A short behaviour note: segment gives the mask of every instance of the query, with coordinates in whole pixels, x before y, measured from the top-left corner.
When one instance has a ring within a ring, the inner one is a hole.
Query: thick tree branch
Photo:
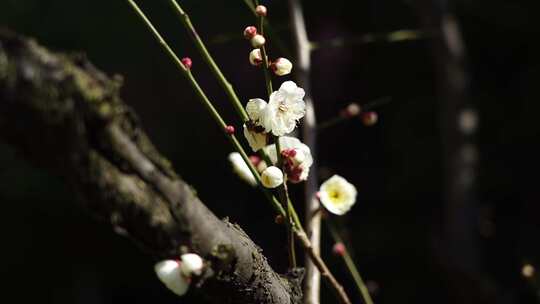
[[[160,258],[176,256],[184,250],[196,251],[210,262],[210,276],[200,284],[203,294],[219,303],[299,303],[301,297],[300,278],[292,274],[280,276],[271,269],[261,251],[237,225],[217,219],[201,202],[190,187],[176,175],[168,161],[158,153],[142,130],[134,113],[119,99],[120,78],[111,79],[91,65],[85,58],[51,53],[34,42],[0,29],[0,139],[16,147],[23,156],[33,163],[63,177],[89,210],[135,241],[147,251]]]

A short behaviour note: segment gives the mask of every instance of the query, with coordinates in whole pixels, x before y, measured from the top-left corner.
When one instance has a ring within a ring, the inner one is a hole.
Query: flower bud
[[[371,112],[366,112],[361,115],[361,119],[363,124],[366,126],[372,126],[376,124],[378,120],[378,116],[376,112],[370,111]]]
[[[249,26],[245,28],[244,33],[244,37],[249,40],[250,39],[252,39],[257,33],[257,28],[254,26]]]
[[[254,49],[250,52],[249,56],[249,60],[250,64],[254,66],[258,66],[261,65],[262,61],[263,61],[260,49]]]
[[[256,35],[252,37],[250,41],[252,46],[255,48],[259,48],[263,46],[264,45],[266,41],[264,37],[265,36],[259,35],[261,34],[256,34]]]
[[[227,125],[225,128],[225,132],[229,135],[230,135],[234,134],[235,130],[234,126],[230,125]]]
[[[159,262],[155,264],[154,269],[157,276],[160,281],[170,290],[176,294],[180,296],[184,295],[187,291],[189,287],[190,283],[189,279],[184,276],[181,272],[180,262],[173,260],[165,260]]]
[[[239,177],[250,185],[252,186],[256,186],[257,185],[257,181],[251,171],[249,167],[244,160],[240,154],[241,153],[235,152],[231,152],[233,153],[230,153],[228,158],[230,162],[232,165],[233,170]]]
[[[279,186],[283,183],[283,175],[282,171],[278,168],[274,166],[270,166],[263,171],[261,175],[261,181],[264,187],[269,188],[275,188]]]
[[[267,16],[267,9],[266,7],[262,5],[258,5],[255,9],[256,14],[261,17],[263,17]]]
[[[280,225],[284,223],[284,217],[281,215],[277,215],[274,220],[276,224]]]
[[[193,275],[197,275],[197,276],[202,274],[202,272],[204,264],[202,258],[198,255],[193,253],[189,253],[187,254],[183,254],[181,257],[181,269],[184,275],[188,277],[190,277]]]
[[[342,242],[338,242],[336,243],[335,243],[332,250],[334,254],[338,255],[339,256],[343,256],[345,253],[346,249],[343,243]]]
[[[293,67],[292,62],[285,58],[278,58],[271,64],[271,68],[275,74],[279,76],[283,76],[288,74],[292,72],[291,71]]]
[[[190,70],[192,66],[192,62],[191,58],[187,57],[185,57],[181,59],[182,64],[184,65],[186,69]]]
[[[261,158],[259,156],[255,155],[251,155],[250,157],[249,155],[250,162],[255,166],[256,166],[261,162]]]
[[[356,103],[351,103],[341,112],[342,116],[346,118],[351,118],[361,113],[361,107]]]

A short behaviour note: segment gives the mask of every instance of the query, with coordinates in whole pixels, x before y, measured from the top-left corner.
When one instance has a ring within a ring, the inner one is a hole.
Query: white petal
[[[189,277],[194,274],[195,275],[201,275],[204,264],[203,259],[198,255],[193,253],[189,253],[187,254],[183,254],[181,257],[182,262],[180,266],[182,271],[185,275]]]
[[[159,262],[155,264],[154,269],[159,280],[169,289],[176,294],[180,296],[185,294],[189,288],[190,282],[182,274],[180,266],[178,262],[173,260],[165,260]]]
[[[246,112],[247,112],[250,119],[255,122],[259,120],[265,107],[267,106],[267,102],[262,99],[258,98],[254,99],[250,99],[246,106]]]
[[[286,81],[280,86],[279,91],[282,91],[290,95],[295,94],[296,91],[298,87],[295,82],[291,81]]]
[[[257,182],[255,178],[251,172],[248,166],[245,162],[239,152],[233,152],[229,154],[228,158],[232,165],[233,169],[233,170],[239,177],[250,185],[252,186],[256,186]]]

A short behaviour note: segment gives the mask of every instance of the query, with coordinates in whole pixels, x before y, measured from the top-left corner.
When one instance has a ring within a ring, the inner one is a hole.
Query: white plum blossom
[[[155,264],[154,269],[159,280],[170,290],[176,294],[180,296],[184,295],[188,291],[190,283],[190,278],[183,275],[180,265],[182,264],[178,261],[172,260],[165,260],[159,262]]]
[[[233,152],[229,154],[228,158],[232,166],[233,170],[239,177],[250,185],[252,186],[256,186],[257,182],[255,178],[247,165],[240,154],[241,153],[235,152]]]
[[[261,177],[261,182],[265,188],[275,188],[279,186],[283,183],[283,172],[278,168],[274,166],[269,166],[271,167],[268,167],[262,172]]]
[[[297,86],[293,81],[286,81],[281,86],[278,91],[273,92],[270,96],[268,104],[264,108],[260,116],[260,124],[265,128],[266,132],[271,132],[277,136],[282,136],[293,131],[299,119],[301,119],[305,114],[305,103],[303,99],[305,95],[305,91]]]
[[[201,275],[204,267],[203,259],[198,255],[193,253],[182,254],[179,261],[170,259],[161,261],[155,264],[154,269],[159,280],[171,291],[180,296],[184,295],[188,290],[191,283],[191,279],[193,275],[197,276]]]
[[[298,183],[307,180],[310,168],[313,163],[313,158],[309,147],[301,142],[298,138],[286,136],[283,136],[279,138],[281,150],[284,158],[284,164],[285,170],[288,176],[288,180],[294,183]],[[277,163],[277,153],[275,144],[265,146],[264,150],[274,165]]]
[[[344,178],[338,175],[334,175],[323,183],[320,187],[318,195],[323,206],[330,212],[337,215],[343,215],[355,204],[357,193],[355,186],[350,183]]]
[[[283,76],[291,73],[293,66],[293,65],[290,60],[289,60],[285,58],[278,58],[271,64],[271,68],[275,74],[279,76]]]

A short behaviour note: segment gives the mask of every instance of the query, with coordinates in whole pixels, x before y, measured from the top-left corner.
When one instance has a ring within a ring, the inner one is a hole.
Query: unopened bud
[[[284,223],[284,217],[282,215],[278,215],[274,218],[276,219],[274,220],[276,224],[280,225]]]
[[[291,73],[293,67],[292,62],[285,58],[278,58],[271,64],[271,68],[275,74],[279,76],[283,76]]]
[[[261,182],[265,188],[275,188],[279,186],[283,183],[283,175],[282,171],[278,168],[274,166],[270,166],[263,171],[261,175]]]
[[[180,296],[184,295],[188,290],[190,285],[189,278],[184,275],[182,271],[181,262],[174,260],[164,260],[155,264],[154,269],[157,276],[162,283],[169,289],[176,294]]]
[[[261,17],[263,17],[267,16],[267,9],[266,7],[262,5],[258,5],[255,9],[256,14]]]
[[[361,119],[364,125],[367,126],[372,126],[376,124],[378,120],[378,116],[376,112],[370,111],[371,112],[366,112],[361,115]]]
[[[201,275],[204,265],[204,263],[202,259],[199,255],[193,253],[189,253],[187,254],[183,254],[181,257],[181,269],[184,274],[185,275],[189,277],[193,274],[196,275]]]
[[[251,155],[253,156],[249,156],[250,162],[255,166],[256,166],[261,162],[261,158],[260,157],[256,155]]]
[[[250,41],[252,46],[255,48],[259,48],[263,46],[264,45],[266,41],[264,37],[265,36],[259,35],[261,34],[256,34],[256,35],[252,37]]]
[[[225,127],[225,132],[230,135],[234,134],[235,130],[234,126],[230,125],[229,125]]]
[[[251,65],[255,66],[259,66],[262,62],[263,61],[260,49],[257,48],[252,50],[249,55],[249,61]]]
[[[181,59],[182,64],[184,65],[186,69],[190,70],[192,66],[192,62],[191,58],[187,57],[185,57]]]
[[[339,256],[343,256],[345,253],[346,249],[343,243],[342,242],[338,242],[336,243],[335,243],[332,250],[334,254],[338,255]]]
[[[249,26],[245,28],[244,33],[244,37],[249,40],[250,39],[252,39],[256,34],[257,36],[257,28],[254,26]]]
[[[346,118],[351,118],[361,113],[361,107],[356,103],[350,103],[342,112],[342,116]]]

